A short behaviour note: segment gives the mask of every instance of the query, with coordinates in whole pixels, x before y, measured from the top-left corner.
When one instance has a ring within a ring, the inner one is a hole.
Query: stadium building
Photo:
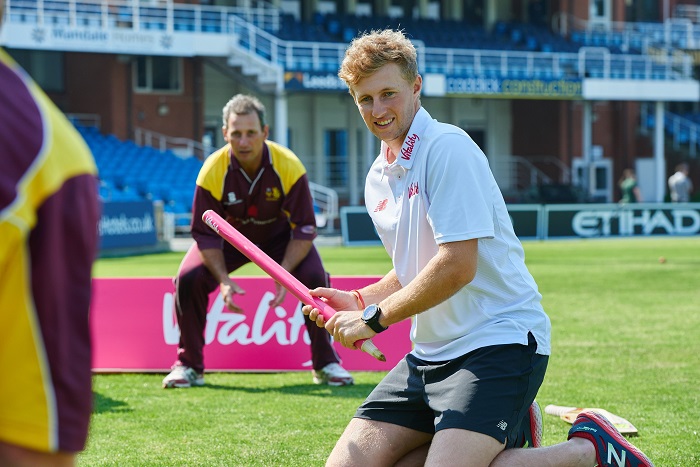
[[[124,194],[165,200],[175,212],[187,212],[197,168],[210,149],[221,145],[221,108],[232,95],[240,92],[256,94],[268,107],[272,139],[290,146],[305,163],[318,196],[337,193],[340,205],[361,204],[365,171],[378,152],[378,141],[365,127],[343,83],[335,75],[348,42],[359,32],[387,27],[402,28],[416,45],[424,84],[422,101],[433,117],[462,127],[483,148],[508,203],[615,202],[620,198],[615,183],[625,168],[636,168],[644,200],[662,202],[666,196],[666,181],[676,163],[689,160],[696,187],[700,87],[695,72],[700,50],[700,5],[675,0],[491,0],[273,0],[269,2],[252,0],[179,3],[161,1],[83,0],[5,0],[4,24],[0,33],[0,42],[76,123],[94,151],[105,183],[104,197],[124,200]],[[132,155],[144,145],[148,154],[195,155],[180,173],[170,174],[170,165],[146,163],[147,157]]]

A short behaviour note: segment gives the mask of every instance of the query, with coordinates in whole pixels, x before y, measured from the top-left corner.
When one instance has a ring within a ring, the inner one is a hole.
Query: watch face
[[[363,312],[362,318],[365,320],[369,320],[373,318],[375,315],[377,311],[377,306],[373,304],[365,308]]]

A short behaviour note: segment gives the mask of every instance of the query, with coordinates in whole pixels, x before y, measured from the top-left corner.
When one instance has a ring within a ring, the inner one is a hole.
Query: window
[[[64,76],[64,52],[33,50],[7,50],[15,60],[32,78],[45,92],[63,92],[65,89]]]
[[[463,12],[464,22],[468,24],[480,26],[484,25],[484,0],[463,0]],[[444,17],[446,20],[447,18],[445,15]]]
[[[331,187],[347,187],[348,181],[347,152],[347,130],[341,130],[329,129],[324,131],[324,152],[327,159],[326,170],[326,179]]]
[[[182,59],[177,57],[149,56],[138,56],[135,61],[134,74],[134,87],[136,92],[149,93],[182,93]]]
[[[610,0],[592,0],[589,5],[589,19],[590,23],[607,25],[611,20],[611,4]]]
[[[489,154],[486,147],[486,137],[485,130],[481,128],[469,128],[471,129],[462,128],[467,132],[471,138],[479,147],[485,154]]]

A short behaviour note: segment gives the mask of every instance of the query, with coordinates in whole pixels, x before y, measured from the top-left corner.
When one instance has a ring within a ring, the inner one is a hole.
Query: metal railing
[[[664,132],[671,138],[674,149],[679,149],[687,146],[688,152],[691,157],[696,157],[700,140],[700,123],[690,119],[665,110],[664,115]],[[644,131],[656,127],[655,116],[652,106],[646,105],[642,105],[640,111],[641,126]]]
[[[495,173],[502,174],[502,178],[509,180],[510,186],[510,190],[519,191],[525,191],[543,184],[550,184],[553,182],[551,178],[526,158],[521,156],[509,156],[496,159],[494,170]]]
[[[696,157],[698,142],[700,142],[700,125],[696,122],[684,117],[666,111],[665,116],[665,130],[673,136],[673,145],[674,149],[678,149],[683,145],[688,145],[688,149],[691,156]]]
[[[614,54],[604,48],[584,48],[577,53],[545,52],[527,52],[503,50],[461,49],[427,47],[422,43],[415,43],[421,72],[436,73],[461,76],[504,77],[535,77],[551,79],[570,77],[574,78],[637,79],[671,80],[692,78],[692,58],[684,54],[658,55],[653,56],[634,54]],[[340,66],[347,44],[310,42],[284,41],[248,22],[235,18],[230,18],[231,30],[234,34],[233,45],[249,51],[288,70],[335,72]]]
[[[336,191],[330,188],[311,182],[310,181],[309,185],[315,207],[320,211],[316,213],[317,226],[321,232],[329,232],[335,230],[335,222],[339,215],[339,208],[338,195]]]
[[[689,20],[694,23],[700,23],[700,5],[681,4],[675,6],[674,16],[680,18],[685,18]]]
[[[571,168],[562,162],[559,158],[552,156],[529,156],[526,158],[529,163],[533,165],[540,171],[546,174],[549,174],[549,178],[556,182],[556,183],[567,184],[571,183]]]
[[[257,7],[235,7],[196,5],[168,2],[142,3],[138,1],[111,0],[107,1],[89,0],[6,0],[5,17],[10,21],[43,25],[47,24],[77,27],[131,29],[136,31],[143,30],[161,30],[170,32],[227,33],[228,19],[233,16],[238,17],[269,31],[278,31],[280,26],[280,10],[272,5],[261,0],[256,3]]]
[[[213,152],[215,148],[187,138],[173,137],[165,135],[138,127],[134,129],[134,137],[135,143],[141,146],[148,146],[156,148],[162,151],[170,150],[176,155],[180,157],[196,157],[200,160],[204,160],[207,156]]]
[[[700,47],[700,28],[690,19],[680,14],[663,22],[627,22],[613,21],[604,23],[584,20],[565,13],[556,16],[554,24],[559,33],[570,38],[575,42],[595,46],[615,46],[624,51],[638,50],[646,54],[650,47],[659,45],[667,47],[693,49]]]
[[[168,2],[162,5],[144,4],[133,1],[112,0],[106,1],[84,0],[6,0],[5,20],[11,23],[70,26],[78,31],[117,30],[122,33],[142,31],[160,31],[183,35],[202,33],[215,38],[217,34],[232,47],[239,47],[290,71],[314,71],[336,73],[348,44],[281,40],[271,33],[279,28],[280,11],[267,4],[257,8],[245,8],[193,5]],[[552,79],[596,77],[610,79],[642,79],[671,80],[692,78],[692,58],[669,53],[653,55],[600,53],[598,58],[588,52],[528,52],[505,50],[462,49],[426,47],[422,42],[415,42],[421,72],[466,76]],[[195,50],[195,54],[208,54],[209,50]],[[147,50],[141,52],[135,49],[133,53],[150,54]],[[328,83],[332,87],[343,88],[340,84]]]

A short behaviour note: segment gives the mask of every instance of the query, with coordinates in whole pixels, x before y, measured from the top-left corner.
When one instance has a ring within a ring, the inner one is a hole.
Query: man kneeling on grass
[[[510,449],[540,444],[541,416],[534,400],[544,377],[550,351],[550,322],[540,303],[541,295],[525,264],[522,246],[516,237],[504,201],[483,152],[461,128],[435,121],[421,105],[422,78],[417,71],[416,50],[400,31],[384,30],[356,37],[347,50],[338,76],[349,86],[349,90],[368,128],[382,141],[380,153],[366,177],[365,202],[376,229],[395,267],[378,282],[351,293],[322,287],[311,292],[339,311],[327,323],[314,307],[305,306],[302,311],[328,330],[344,347],[353,348],[355,340],[369,338],[398,322],[411,317],[413,350],[388,373],[359,408],[329,457],[327,465],[386,466],[390,465],[479,466],[651,466],[651,462],[598,413],[581,413],[570,430],[568,441],[553,446],[531,449]]]

